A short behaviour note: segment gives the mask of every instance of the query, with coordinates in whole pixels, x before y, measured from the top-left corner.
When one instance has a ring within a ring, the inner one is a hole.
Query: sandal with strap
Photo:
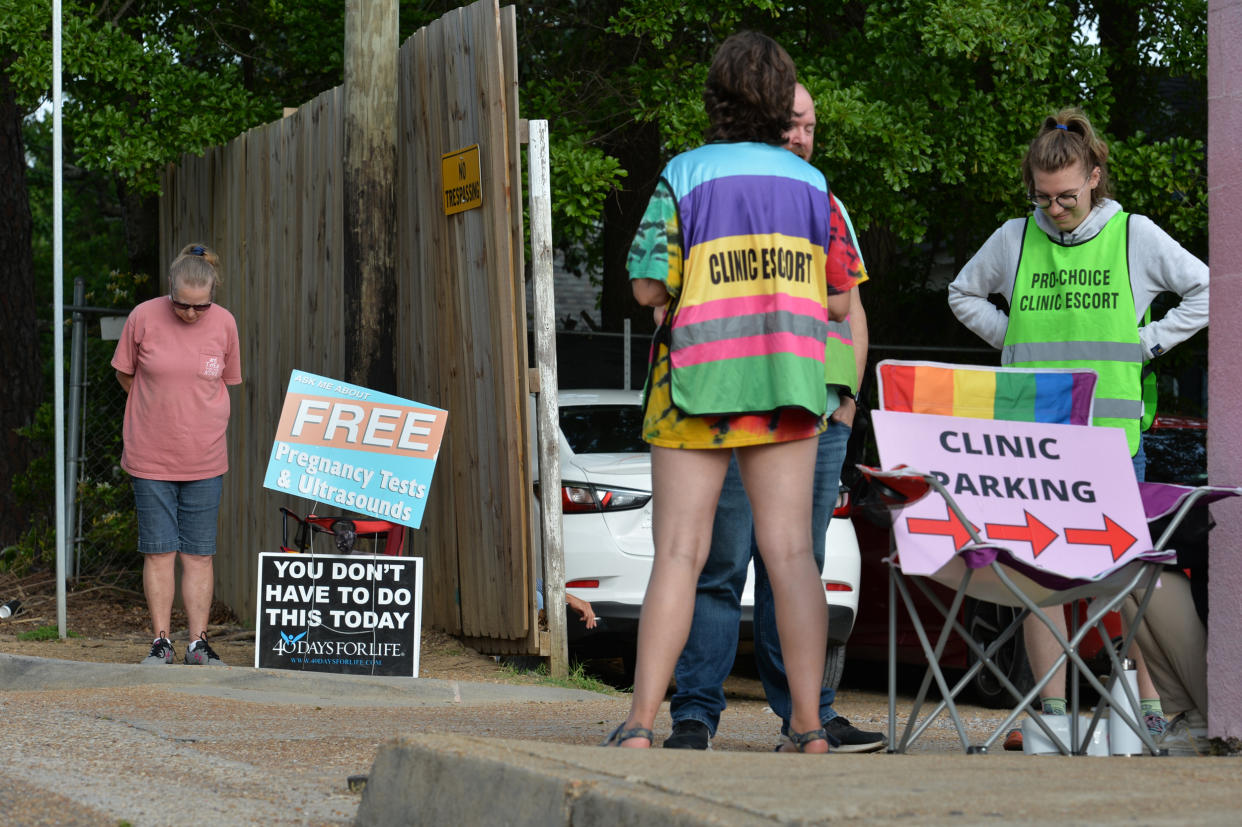
[[[825,729],[822,727],[817,729],[799,733],[791,729],[788,735],[788,742],[794,746],[798,753],[805,752],[805,747],[811,743],[818,740],[823,740],[827,743],[829,743],[827,734]]]
[[[650,747],[654,742],[653,733],[650,729],[643,727],[634,727],[626,728],[624,722],[615,728],[605,741],[600,744],[600,746],[609,747],[620,747],[623,741],[633,738],[643,738],[648,740]]]

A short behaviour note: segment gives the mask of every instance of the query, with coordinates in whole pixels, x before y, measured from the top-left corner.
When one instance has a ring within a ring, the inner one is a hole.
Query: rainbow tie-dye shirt
[[[675,157],[667,166],[635,240],[629,259],[629,277],[663,280],[674,299],[667,342],[669,397],[682,417],[771,412],[793,406],[818,417],[825,409],[823,359],[828,332],[827,295],[848,291],[867,277],[839,210],[833,208],[826,181],[818,170],[783,148],[757,143],[711,144]],[[652,352],[653,361],[664,355],[659,344]]]

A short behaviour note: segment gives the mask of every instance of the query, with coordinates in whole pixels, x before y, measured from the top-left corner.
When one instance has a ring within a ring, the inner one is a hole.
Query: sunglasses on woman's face
[[[204,312],[211,307],[212,303],[210,302],[203,304],[189,304],[181,302],[170,296],[170,300],[175,309],[185,311],[194,310],[198,312]]]

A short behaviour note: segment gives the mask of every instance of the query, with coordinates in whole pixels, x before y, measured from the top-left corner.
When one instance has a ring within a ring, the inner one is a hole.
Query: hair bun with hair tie
[[[190,249],[189,254],[199,256],[204,256],[206,251],[204,247],[196,245]]]

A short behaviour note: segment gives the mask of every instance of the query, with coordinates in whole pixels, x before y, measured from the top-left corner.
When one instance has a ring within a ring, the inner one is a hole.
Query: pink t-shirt
[[[225,435],[230,412],[230,399],[225,385],[241,384],[239,340],[235,319],[229,311],[214,303],[193,325],[178,318],[167,295],[141,303],[129,314],[111,363],[114,369],[134,376],[124,413],[122,467],[133,476],[149,479],[181,481],[205,479],[226,473],[228,465]]]

